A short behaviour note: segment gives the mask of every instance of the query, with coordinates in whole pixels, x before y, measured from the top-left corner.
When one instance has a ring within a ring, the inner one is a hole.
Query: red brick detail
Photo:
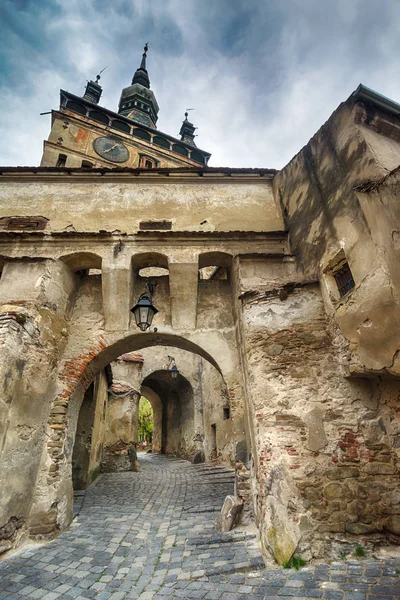
[[[56,397],[51,408],[48,421],[48,425],[53,432],[56,431],[61,447],[66,434],[67,416],[58,408],[61,406],[68,407],[68,400],[80,383],[86,384],[85,377],[87,377],[87,368],[90,364],[100,353],[106,349],[107,345],[102,336],[89,350],[88,354],[81,354],[76,358],[65,361],[63,368],[59,376],[59,379],[64,388]],[[48,452],[52,460],[48,474],[48,484],[54,483],[58,477],[59,465],[64,458],[64,454],[60,447],[54,448],[50,439],[48,443]]]

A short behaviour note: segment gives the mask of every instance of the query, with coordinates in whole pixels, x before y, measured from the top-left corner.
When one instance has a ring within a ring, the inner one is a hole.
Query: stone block
[[[194,454],[193,459],[193,464],[200,464],[205,462],[205,456],[203,451],[201,450],[199,450]]]
[[[317,451],[323,448],[327,445],[328,441],[325,433],[321,410],[317,406],[304,415],[304,421],[308,428],[308,436],[307,447],[312,451]]]
[[[352,534],[358,535],[362,535],[366,534],[373,533],[379,530],[376,524],[370,524],[359,522],[352,523],[348,521],[345,525],[346,531]]]
[[[364,469],[368,474],[375,475],[383,475],[394,474],[395,470],[394,466],[390,464],[379,462],[372,462],[367,464],[366,464]]]
[[[396,535],[400,535],[400,515],[392,515],[388,521],[386,527],[387,530],[391,533]]]
[[[243,504],[241,500],[233,496],[228,495],[225,499],[223,506],[221,510],[220,519],[220,523],[219,523],[221,531],[227,532],[231,530],[238,525],[243,508]]]

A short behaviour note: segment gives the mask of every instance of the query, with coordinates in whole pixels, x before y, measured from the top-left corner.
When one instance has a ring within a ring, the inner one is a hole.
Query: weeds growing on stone
[[[365,548],[361,545],[357,545],[355,549],[355,552],[356,556],[360,557],[364,557],[366,553],[365,550]]]
[[[283,564],[283,568],[290,569],[288,568],[293,568],[297,570],[301,567],[306,565],[307,561],[300,556],[292,556],[290,559]]]

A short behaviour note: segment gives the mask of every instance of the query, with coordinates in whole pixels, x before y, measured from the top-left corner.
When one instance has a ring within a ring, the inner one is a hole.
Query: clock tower
[[[156,125],[158,118],[159,107],[154,93],[150,88],[150,81],[146,65],[148,48],[146,43],[139,68],[134,73],[131,85],[122,90],[117,113],[99,105],[102,92],[99,75],[87,83],[84,95],[80,97],[64,90],[60,90],[60,109],[52,111],[52,127],[49,137],[44,143],[44,150],[40,166],[52,166],[76,168],[109,167],[150,168],[193,167],[206,166],[210,157],[209,153],[198,148],[194,141],[194,126],[188,122],[186,113],[178,138],[159,131]]]

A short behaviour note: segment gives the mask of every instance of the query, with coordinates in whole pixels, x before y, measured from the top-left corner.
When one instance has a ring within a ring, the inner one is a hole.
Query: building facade
[[[104,456],[113,463],[126,461],[127,448],[113,444],[134,442],[134,407],[141,392],[150,397],[159,423],[157,449],[189,456],[201,450],[207,460],[219,459],[236,467],[236,494],[254,513],[264,551],[282,564],[299,551],[306,558],[330,558],[359,543],[370,547],[400,542],[399,456],[400,452],[400,334],[400,216],[399,212],[400,106],[362,85],[342,104],[301,151],[279,172],[269,169],[223,169],[206,167],[209,154],[194,147],[192,124],[185,119],[179,141],[155,130],[158,106],[149,88],[145,54],[131,86],[122,91],[118,114],[99,107],[100,83],[90,81],[83,99],[61,91],[62,107],[55,113],[41,168],[0,167],[0,287],[1,385],[0,415],[1,455],[0,548],[7,551],[29,536],[53,535],[69,526],[72,514],[73,472],[77,473],[78,444],[85,445],[79,419],[81,408],[92,403],[86,414],[98,415],[89,427],[96,431],[84,472],[94,477]],[[159,311],[147,332],[140,332],[130,310],[146,287],[145,269],[158,269],[153,300]],[[183,366],[179,388],[171,388],[164,362],[172,347]]]

